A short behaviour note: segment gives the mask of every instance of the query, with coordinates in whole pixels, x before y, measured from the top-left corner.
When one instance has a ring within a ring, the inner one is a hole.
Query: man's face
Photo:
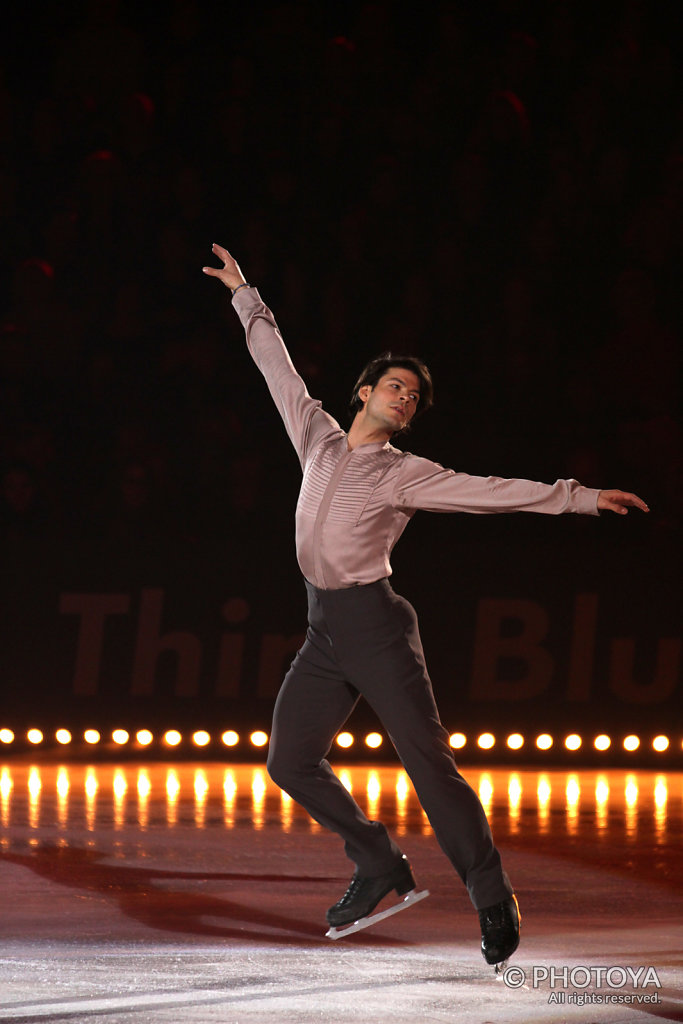
[[[409,370],[399,367],[391,367],[380,379],[373,389],[368,385],[361,388],[359,394],[365,405],[366,418],[385,428],[392,433],[402,430],[410,423],[416,411],[420,394],[420,381],[416,374]]]

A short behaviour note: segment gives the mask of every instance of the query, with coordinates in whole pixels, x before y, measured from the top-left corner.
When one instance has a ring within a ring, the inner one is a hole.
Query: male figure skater
[[[334,929],[364,919],[392,889],[401,897],[416,890],[410,865],[380,822],[369,821],[331,769],[326,757],[334,738],[361,695],[371,704],[390,736],[440,844],[466,886],[480,919],[483,955],[489,964],[500,965],[519,944],[519,910],[479,799],[456,768],[447,733],[440,722],[424,660],[415,611],[390,585],[390,552],[416,510],[487,513],[521,511],[549,513],[648,510],[641,498],[618,490],[599,491],[583,487],[573,480],[558,480],[553,486],[529,481],[467,476],[397,449],[389,443],[433,397],[429,371],[418,359],[388,356],[370,363],[357,382],[351,402],[355,415],[348,433],[311,398],[289,357],[273,316],[227,250],[215,244],[212,249],[224,267],[202,269],[231,289],[233,304],[245,328],[248,347],[265,379],[302,465],[303,480],[296,513],[297,554],[308,594],[308,636],[286,676],[276,702],[268,760],[269,775],[320,823],[340,835],[355,869],[349,889],[325,916]]]

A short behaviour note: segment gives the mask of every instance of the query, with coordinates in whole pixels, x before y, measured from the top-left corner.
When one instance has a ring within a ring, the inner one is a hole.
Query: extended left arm
[[[392,504],[406,511],[423,510],[441,512],[464,512],[484,514],[524,511],[549,514],[578,513],[597,515],[603,509],[625,513],[629,505],[648,511],[647,507],[638,496],[616,490],[604,491],[583,487],[574,480],[559,480],[551,485],[528,480],[473,476],[455,472],[429,460],[406,454],[397,478]]]

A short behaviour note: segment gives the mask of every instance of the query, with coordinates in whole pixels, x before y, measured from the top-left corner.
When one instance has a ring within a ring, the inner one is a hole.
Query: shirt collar
[[[389,441],[383,442],[370,442],[359,445],[349,451],[348,446],[348,435],[345,435],[344,440],[345,446],[348,452],[371,453],[390,449],[391,445]]]

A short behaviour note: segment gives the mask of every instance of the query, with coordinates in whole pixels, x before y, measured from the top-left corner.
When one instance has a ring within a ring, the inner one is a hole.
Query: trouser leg
[[[371,876],[382,874],[392,868],[400,853],[381,822],[370,822],[332,770],[326,758],[334,737],[348,717],[358,699],[358,692],[344,678],[336,664],[327,638],[309,629],[307,640],[289,670],[276,700],[268,759],[268,770],[274,781],[305,809],[317,822],[343,837],[346,852],[362,875]]]
[[[438,719],[436,707],[426,694],[407,694],[401,701],[370,698],[370,702],[383,722],[411,780],[440,845],[465,884],[475,909],[482,909],[508,897],[513,890],[502,868],[500,854],[494,844],[489,824],[478,796],[458,771],[451,752],[445,730],[435,723],[432,713]]]
[[[503,870],[484,810],[476,794],[458,771],[448,741],[448,736],[440,721],[425,663],[415,613],[407,601],[397,595],[386,585],[364,589],[355,605],[349,600],[342,616],[341,602],[335,601],[339,614],[328,614],[327,618],[338,658],[347,676],[375,710],[390,736],[434,830],[439,843],[465,884],[475,907],[480,909],[507,898],[513,890]]]

